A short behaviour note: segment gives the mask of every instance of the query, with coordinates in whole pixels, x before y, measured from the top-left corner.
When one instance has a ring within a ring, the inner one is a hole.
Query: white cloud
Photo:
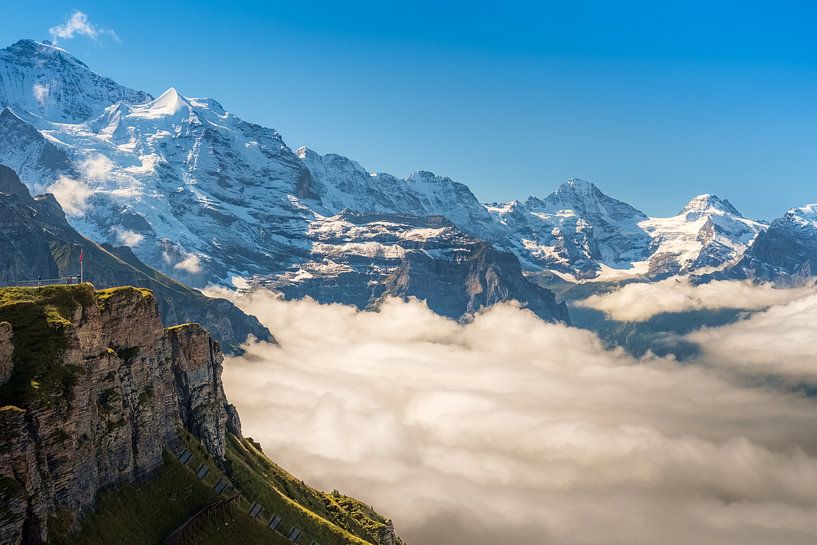
[[[193,254],[188,254],[183,260],[173,266],[175,269],[185,271],[192,274],[197,274],[201,272],[201,263],[200,259],[197,255]]]
[[[52,193],[63,209],[66,214],[70,216],[82,216],[88,208],[88,201],[93,193],[89,187],[78,181],[65,176],[60,176],[56,182],[46,188],[46,191]]]
[[[144,239],[144,235],[131,230],[128,230],[117,226],[112,229],[119,243],[126,246],[133,247],[139,245]]]
[[[48,86],[43,84],[37,83],[33,85],[33,94],[35,98],[39,104],[43,104],[47,98],[50,91]]]
[[[755,310],[785,303],[817,292],[817,287],[812,286],[808,287],[788,289],[776,288],[769,284],[757,285],[748,282],[736,281],[715,281],[699,285],[691,285],[687,279],[673,278],[653,283],[631,283],[609,293],[593,295],[575,304],[602,311],[610,318],[621,321],[644,321],[659,313],[725,308]]]
[[[257,315],[273,332],[281,345],[252,344],[243,358],[227,358],[224,375],[227,396],[239,407],[246,433],[260,441],[269,455],[299,476],[325,489],[339,488],[362,499],[393,519],[406,541],[428,545],[516,543],[522,545],[549,543],[627,545],[813,543],[817,537],[817,436],[810,432],[817,417],[817,403],[799,396],[737,384],[719,370],[660,359],[635,360],[619,350],[605,350],[599,340],[587,331],[546,323],[510,304],[496,306],[464,325],[436,316],[420,303],[388,300],[379,312],[359,312],[347,306],[281,301],[271,294],[258,292],[236,300],[241,307]]]
[[[113,171],[114,164],[109,158],[101,154],[95,154],[82,160],[78,166],[84,178],[97,179],[104,179]]]
[[[747,319],[716,329],[703,329],[688,335],[688,339],[702,346],[702,358],[709,365],[729,368],[751,376],[764,375],[780,377],[795,382],[803,381],[813,384],[817,381],[817,315],[817,295],[813,295],[755,314]]]
[[[72,39],[77,35],[82,35],[90,38],[96,41],[101,35],[106,35],[118,40],[118,36],[113,30],[97,26],[92,24],[85,13],[81,11],[74,11],[65,23],[50,28],[49,32],[54,43],[61,39],[65,40]]]

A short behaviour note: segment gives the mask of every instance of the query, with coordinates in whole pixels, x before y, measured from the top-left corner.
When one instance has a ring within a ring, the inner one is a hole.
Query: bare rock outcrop
[[[60,349],[52,361],[28,360],[24,366],[47,365],[36,388],[25,390],[7,388],[23,381],[16,380],[14,367],[0,403],[0,544],[35,544],[47,542],[48,517],[58,512],[76,517],[93,507],[98,491],[150,474],[162,464],[162,451],[180,446],[179,432],[184,429],[197,436],[215,459],[223,458],[225,451],[225,432],[228,415],[221,380],[222,355],[218,345],[200,325],[190,324],[164,329],[151,291],[124,287],[96,292],[88,285],[51,287],[59,298],[53,309],[42,314],[48,316],[47,333]],[[0,319],[10,321],[10,332],[0,322],[0,370],[5,369],[6,340],[14,341],[15,322],[21,315],[39,317],[39,312],[21,313],[19,304],[10,319],[0,306]],[[21,305],[48,305],[48,301],[21,302]],[[19,357],[42,357],[20,352]]]
[[[11,326],[8,322],[0,322],[0,385],[6,383],[11,376],[13,369],[13,349],[12,336],[13,334]]]

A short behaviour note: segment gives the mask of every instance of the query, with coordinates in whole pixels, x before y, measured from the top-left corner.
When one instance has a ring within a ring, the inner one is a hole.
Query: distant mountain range
[[[576,283],[661,279],[673,275],[744,277],[791,283],[811,276],[817,243],[813,206],[793,210],[770,225],[743,217],[728,201],[709,194],[693,198],[675,217],[653,218],[605,194],[590,182],[572,178],[547,197],[483,205],[464,184],[422,170],[403,178],[369,171],[347,157],[288,147],[279,133],[231,115],[216,100],[188,98],[171,88],[156,99],[98,75],[66,51],[52,45],[23,40],[0,52],[0,163],[11,166],[34,193],[51,192],[62,203],[72,227],[97,242],[129,247],[146,264],[190,285],[270,286],[290,297],[312,296],[320,301],[336,301],[368,307],[387,295],[424,298],[435,311],[457,318],[496,302],[515,299],[547,320],[567,320],[566,310],[544,286],[548,279]]]

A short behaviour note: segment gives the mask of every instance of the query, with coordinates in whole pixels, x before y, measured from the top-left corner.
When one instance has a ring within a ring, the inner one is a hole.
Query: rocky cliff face
[[[48,539],[48,518],[60,511],[75,517],[91,508],[99,491],[147,475],[162,465],[162,451],[179,445],[181,429],[196,435],[214,458],[224,457],[227,407],[220,378],[222,357],[218,344],[198,325],[183,325],[165,330],[152,293],[144,289],[120,288],[95,292],[90,285],[0,289],[0,319],[11,326],[0,325],[0,370],[11,367],[11,373],[0,373],[0,472],[0,544],[42,544]]]
[[[565,303],[558,303],[552,292],[529,282],[525,279],[518,261],[512,254],[496,250],[490,244],[482,242],[465,246],[444,260],[432,258],[426,251],[407,251],[398,269],[385,281],[385,294],[406,298],[413,297],[426,301],[430,308],[440,315],[457,316],[470,315],[503,301],[515,300],[546,321],[570,323]]]
[[[7,322],[0,322],[0,384],[3,384],[9,380],[13,368],[13,364],[12,355],[13,357],[12,330],[11,325]]]
[[[701,278],[705,281],[711,278],[746,279],[762,282],[773,282],[782,286],[795,286],[814,282],[817,271],[817,204],[809,204],[802,207],[790,209],[780,218],[773,221],[765,232],[760,233],[738,263],[719,274]]]

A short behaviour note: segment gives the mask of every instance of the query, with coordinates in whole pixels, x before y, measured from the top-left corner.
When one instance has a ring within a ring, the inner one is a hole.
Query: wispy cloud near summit
[[[78,10],[72,13],[65,23],[50,28],[49,31],[53,42],[56,43],[60,40],[69,40],[78,35],[88,37],[95,41],[102,36],[108,36],[118,41],[119,37],[112,29],[100,27],[91,23],[87,14]]]

